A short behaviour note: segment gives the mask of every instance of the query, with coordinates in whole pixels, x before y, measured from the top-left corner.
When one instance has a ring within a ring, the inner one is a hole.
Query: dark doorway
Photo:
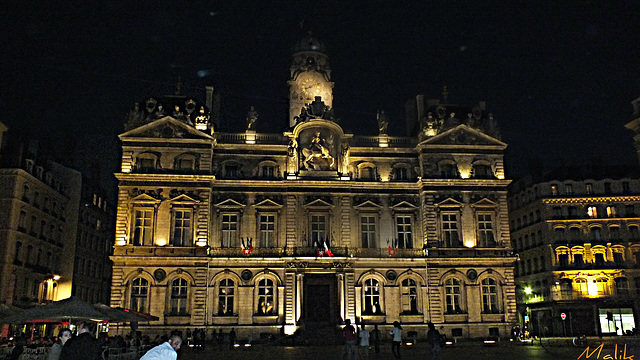
[[[335,275],[305,275],[304,279],[303,302],[302,316],[307,326],[312,326],[319,327],[329,325],[336,325],[339,321],[337,301],[337,283]]]

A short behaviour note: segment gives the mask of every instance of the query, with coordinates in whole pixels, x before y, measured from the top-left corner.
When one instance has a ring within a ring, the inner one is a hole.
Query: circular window
[[[386,274],[386,278],[391,281],[395,280],[397,277],[397,275],[395,271],[393,270],[388,270]]]
[[[471,269],[467,271],[467,277],[471,280],[475,280],[477,277],[477,272],[473,269]]]
[[[158,281],[163,281],[166,276],[166,272],[162,269],[156,269],[154,272],[154,278]]]
[[[243,270],[241,273],[241,278],[246,281],[250,280],[252,277],[252,272],[249,270]]]

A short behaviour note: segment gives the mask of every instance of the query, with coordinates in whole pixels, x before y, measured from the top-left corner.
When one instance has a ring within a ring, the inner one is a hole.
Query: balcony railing
[[[160,246],[132,246],[115,246],[114,255],[119,256],[155,256],[178,257],[208,256],[213,257],[242,257],[246,256],[257,257],[324,257],[329,256],[318,251],[316,247],[277,247],[268,248],[256,247],[247,255],[240,247],[224,248],[188,247]],[[508,257],[513,256],[511,251],[504,248],[431,248],[427,250],[419,249],[411,249],[365,248],[331,247],[331,253],[336,257],[386,258],[392,257],[407,258],[440,257]]]

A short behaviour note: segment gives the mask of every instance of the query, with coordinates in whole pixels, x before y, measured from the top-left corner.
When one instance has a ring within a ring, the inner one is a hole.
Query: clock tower
[[[320,96],[325,105],[331,108],[333,99],[332,90],[334,84],[331,80],[330,73],[329,59],[326,53],[324,44],[310,34],[296,44],[293,51],[292,60],[290,71],[290,80],[288,81],[290,106],[289,107],[289,124],[291,127],[295,126],[295,117],[300,115],[303,107],[313,102],[317,96]]]

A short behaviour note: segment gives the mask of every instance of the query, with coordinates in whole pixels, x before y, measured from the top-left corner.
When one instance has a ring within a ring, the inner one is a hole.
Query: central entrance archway
[[[304,278],[303,307],[302,317],[307,327],[317,327],[334,326],[339,323],[337,283],[336,275],[331,274],[305,274]]]

